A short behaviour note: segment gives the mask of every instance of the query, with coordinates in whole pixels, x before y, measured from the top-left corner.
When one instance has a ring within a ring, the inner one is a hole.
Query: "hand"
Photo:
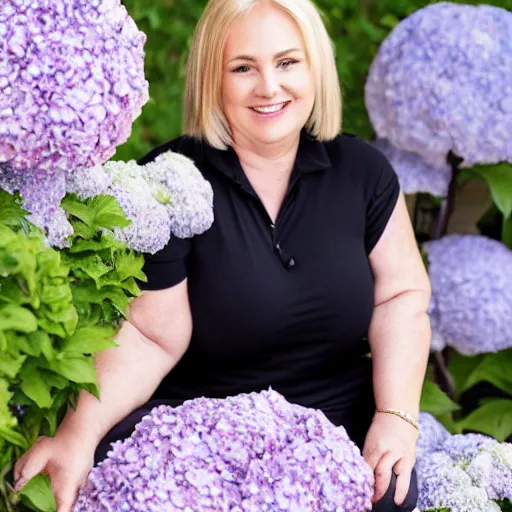
[[[15,490],[19,491],[28,481],[38,474],[44,472],[50,477],[51,484],[57,506],[57,512],[71,512],[79,491],[86,481],[89,473],[94,463],[94,447],[89,446],[80,439],[71,440],[68,436],[55,437],[39,437],[35,443],[17,462],[14,469]]]
[[[416,459],[416,444],[419,432],[411,425],[399,417],[391,414],[381,413],[376,413],[366,437],[363,449],[363,457],[375,473],[375,490],[373,498],[374,503],[380,500],[385,494],[390,484],[392,471],[397,475],[396,489],[394,499],[395,504],[399,506],[403,504],[409,489],[412,470]]]

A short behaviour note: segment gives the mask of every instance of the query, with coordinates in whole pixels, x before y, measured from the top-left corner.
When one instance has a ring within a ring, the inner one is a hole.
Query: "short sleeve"
[[[376,166],[377,172],[372,172],[368,177],[369,182],[367,189],[370,193],[366,203],[366,219],[365,242],[366,254],[369,255],[379,240],[385,229],[399,197],[400,187],[396,173],[387,159],[384,155],[377,151]]]
[[[147,277],[147,283],[140,282],[139,285],[142,290],[157,290],[171,287],[183,281],[187,276],[187,260],[191,249],[192,239],[182,239],[172,236],[170,240],[162,250],[152,255],[148,254],[144,254],[145,262],[142,270]]]
[[[183,281],[187,276],[187,263],[192,244],[192,239],[181,239],[171,235],[169,241],[163,249],[153,255],[149,254],[144,254],[144,261],[143,271],[147,278],[147,282],[137,282],[142,290],[158,290],[171,287]],[[144,165],[152,161],[160,154],[166,151],[186,152],[186,145],[183,136],[171,141],[152,150],[138,161],[138,165]]]

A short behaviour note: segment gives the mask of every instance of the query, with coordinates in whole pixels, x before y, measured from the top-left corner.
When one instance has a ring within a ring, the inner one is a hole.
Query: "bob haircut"
[[[207,5],[198,23],[194,33],[187,65],[184,99],[184,134],[205,140],[216,149],[226,149],[233,143],[229,126],[222,109],[221,90],[223,71],[223,54],[229,28],[234,19],[247,13],[260,2],[268,2],[283,10],[295,20],[303,36],[307,57],[313,74],[315,86],[315,98],[313,108],[305,127],[309,134],[318,140],[331,140],[340,133],[342,120],[342,98],[336,66],[333,46],[319,13],[310,0],[210,0]]]

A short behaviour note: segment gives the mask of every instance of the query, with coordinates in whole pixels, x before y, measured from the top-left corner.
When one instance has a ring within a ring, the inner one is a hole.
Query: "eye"
[[[294,64],[300,62],[294,59],[288,59],[283,61],[282,61],[277,65],[280,67],[285,69]]]
[[[233,70],[234,73],[245,73],[251,69],[248,66],[244,65],[238,67]]]

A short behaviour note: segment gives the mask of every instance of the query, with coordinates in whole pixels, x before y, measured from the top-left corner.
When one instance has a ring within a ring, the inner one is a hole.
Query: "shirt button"
[[[295,262],[294,258],[291,258],[288,263],[288,268],[293,268],[295,266]]]
[[[280,245],[278,242],[275,247],[276,249],[276,250],[280,251],[281,249]]]

